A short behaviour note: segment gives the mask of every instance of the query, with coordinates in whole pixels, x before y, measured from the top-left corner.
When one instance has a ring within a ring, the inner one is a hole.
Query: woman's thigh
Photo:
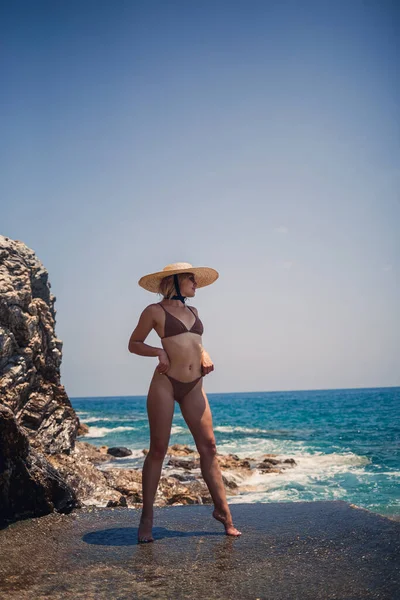
[[[180,406],[182,414],[193,436],[195,442],[198,449],[215,444],[215,439],[213,429],[212,416],[208,400],[205,392],[200,382],[199,386],[195,386],[191,392],[181,401]]]
[[[152,450],[162,451],[167,449],[170,436],[175,404],[174,398],[173,398],[168,380],[163,376],[158,373],[154,375],[149,388],[147,399],[147,412],[149,421],[150,433],[150,443]]]

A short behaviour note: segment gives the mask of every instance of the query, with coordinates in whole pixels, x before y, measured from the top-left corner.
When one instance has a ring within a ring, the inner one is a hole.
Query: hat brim
[[[159,291],[159,285],[162,279],[175,274],[186,273],[192,273],[195,275],[196,279],[197,288],[204,287],[211,284],[217,280],[220,274],[216,270],[209,267],[189,267],[187,268],[179,269],[168,271],[163,271],[150,274],[144,276],[137,282],[141,287],[151,292],[158,293]]]

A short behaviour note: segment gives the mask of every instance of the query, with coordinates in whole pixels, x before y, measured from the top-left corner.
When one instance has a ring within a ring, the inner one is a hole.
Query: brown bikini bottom
[[[188,382],[182,382],[171,377],[165,373],[165,374],[170,381],[172,385],[173,389],[173,395],[175,400],[179,403],[194,387],[200,380],[204,376],[201,376],[192,381]]]

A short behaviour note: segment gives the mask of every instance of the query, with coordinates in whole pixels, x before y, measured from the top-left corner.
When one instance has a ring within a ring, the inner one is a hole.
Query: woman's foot
[[[233,525],[232,519],[229,513],[229,516],[225,516],[222,511],[220,511],[216,509],[214,509],[213,514],[212,512],[214,518],[224,524],[226,534],[232,536],[236,536],[236,537],[241,535],[241,532],[236,529]]]
[[[142,543],[153,542],[154,538],[152,536],[153,517],[144,517],[142,516],[140,520],[138,531],[138,543]]]

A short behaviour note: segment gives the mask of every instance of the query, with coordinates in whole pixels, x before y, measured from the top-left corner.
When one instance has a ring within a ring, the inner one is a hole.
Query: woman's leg
[[[153,509],[154,500],[160,477],[164,458],[168,447],[174,411],[174,402],[169,383],[163,375],[156,373],[151,381],[147,399],[147,408],[150,430],[150,448],[143,465],[142,478],[143,505],[138,534],[138,541],[152,541]]]
[[[241,534],[233,525],[231,514],[226,498],[226,494],[218,461],[216,455],[216,447],[215,438],[212,425],[212,416],[207,397],[202,387],[202,380],[186,397],[180,402],[181,412],[194,438],[200,457],[200,464],[203,477],[208,487],[215,506],[213,516],[224,524],[225,528],[227,534],[236,536]]]

